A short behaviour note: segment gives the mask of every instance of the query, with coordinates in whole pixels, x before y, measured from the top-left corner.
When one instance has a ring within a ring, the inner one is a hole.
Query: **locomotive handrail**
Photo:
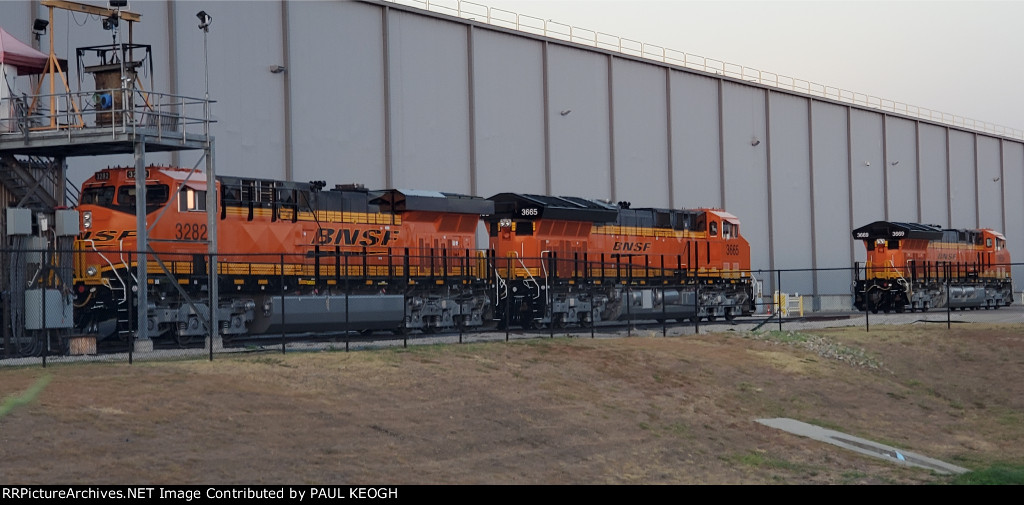
[[[100,251],[96,248],[95,241],[91,239],[86,239],[82,242],[87,242],[95,253],[110,265],[111,271],[121,284],[123,290],[125,295],[121,302],[119,304],[127,300],[127,289],[125,283],[118,273],[117,269],[109,259]],[[109,283],[109,281],[105,276],[101,279],[106,283],[108,288],[112,288]],[[123,249],[120,252],[123,257]]]
[[[542,250],[540,253],[541,265],[541,269],[545,279],[545,286],[549,288],[548,280],[550,276],[547,271],[547,263],[543,261],[545,254],[549,254],[553,257],[553,251],[549,250]]]
[[[523,282],[524,286],[534,285],[535,287],[536,293],[533,298],[536,299],[541,297],[541,285],[529,270],[529,269],[522,260],[517,257],[520,264],[524,270],[527,277],[525,277]]]
[[[531,281],[537,287],[536,289],[537,293],[534,297],[535,299],[540,297],[540,284],[533,275],[523,261],[523,259],[519,256],[518,251],[511,251],[511,253],[518,262],[522,268],[526,275],[523,280],[524,285],[529,285]]]
[[[122,265],[124,265],[127,272],[132,281],[137,283],[138,281],[136,276],[130,265],[130,260],[126,262],[124,259],[124,242],[122,238],[118,243]],[[123,288],[125,292],[125,296],[121,303],[127,301],[127,296],[128,287],[124,280],[118,276],[119,281],[121,281]]]

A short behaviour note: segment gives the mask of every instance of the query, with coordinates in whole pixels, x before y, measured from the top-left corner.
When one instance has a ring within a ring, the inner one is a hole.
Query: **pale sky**
[[[793,1],[767,0],[730,1],[666,0],[479,0],[475,3],[719,60],[1020,130],[1024,128],[1024,0],[988,1],[871,1],[837,0]],[[445,5],[443,0],[430,3]]]

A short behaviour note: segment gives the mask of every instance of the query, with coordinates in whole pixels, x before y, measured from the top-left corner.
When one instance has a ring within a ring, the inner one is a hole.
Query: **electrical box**
[[[78,211],[71,209],[60,209],[55,210],[54,223],[54,230],[57,236],[76,236],[80,233],[79,222],[80,224]]]
[[[7,235],[32,235],[32,210],[23,208],[6,208]]]
[[[72,297],[54,289],[34,289],[25,291],[25,329],[32,330],[67,328],[73,328],[73,301]]]

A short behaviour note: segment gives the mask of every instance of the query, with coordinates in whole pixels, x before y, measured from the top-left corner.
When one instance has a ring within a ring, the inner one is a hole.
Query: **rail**
[[[453,0],[383,0],[388,2],[417,8],[532,34],[611,51],[682,67],[823,98],[835,101],[918,118],[953,126],[1023,140],[1024,130],[1000,125],[827,85],[672,49],[551,20],[547,20],[467,1]]]

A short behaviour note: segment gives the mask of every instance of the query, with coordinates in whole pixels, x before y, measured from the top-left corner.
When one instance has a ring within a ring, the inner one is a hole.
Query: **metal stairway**
[[[11,195],[16,207],[38,209],[52,209],[63,206],[77,206],[79,193],[77,188],[63,181],[63,162],[54,158],[48,159],[35,156],[31,156],[24,160],[20,160],[12,155],[2,155],[0,159],[0,183]],[[64,202],[59,201],[54,195],[59,195],[62,183],[64,187]]]

